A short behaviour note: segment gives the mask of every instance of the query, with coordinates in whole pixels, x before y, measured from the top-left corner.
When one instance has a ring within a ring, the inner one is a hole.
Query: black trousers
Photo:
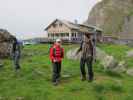
[[[20,63],[19,65],[20,58],[20,54],[18,53],[14,53],[13,59],[15,68],[16,70],[20,69]]]
[[[55,62],[51,63],[53,64],[53,71],[52,82],[57,82],[59,79],[61,75],[61,62]]]
[[[92,66],[93,58],[91,57],[87,57],[89,58],[84,59],[86,58],[81,58],[80,63],[80,68],[82,76],[82,77],[86,77],[85,64],[87,64],[88,70],[88,76],[89,80],[93,80],[93,75],[94,77],[93,73],[93,69]]]

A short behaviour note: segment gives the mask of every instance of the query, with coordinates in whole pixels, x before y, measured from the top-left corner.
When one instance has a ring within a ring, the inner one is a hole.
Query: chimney
[[[76,24],[78,24],[78,20],[75,19],[74,22]]]

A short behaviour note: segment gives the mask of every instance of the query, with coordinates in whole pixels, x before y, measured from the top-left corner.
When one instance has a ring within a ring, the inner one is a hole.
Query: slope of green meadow
[[[22,68],[21,71],[16,73],[13,69],[12,64],[12,60],[8,59],[3,60],[4,64],[4,67],[0,68],[0,100],[133,100],[133,77],[131,77],[123,73],[124,74],[119,74],[108,72],[104,72],[102,65],[101,66],[97,60],[97,63],[94,65],[95,79],[92,83],[86,82],[88,81],[82,82],[80,79],[79,61],[75,61],[69,60],[65,57],[62,64],[62,76],[61,83],[57,86],[53,86],[51,82],[52,69],[48,54],[48,49],[50,46],[46,44],[42,44],[40,45],[33,45],[27,46],[23,48],[23,56],[21,60],[21,64]],[[101,48],[111,55],[113,55],[116,59],[121,60],[126,60],[127,63],[129,67],[133,67],[133,59],[131,58],[126,58],[126,51],[133,49],[126,46],[112,45],[108,45],[104,44],[98,46]],[[69,49],[79,46],[77,45],[64,45],[65,51],[66,53]]]

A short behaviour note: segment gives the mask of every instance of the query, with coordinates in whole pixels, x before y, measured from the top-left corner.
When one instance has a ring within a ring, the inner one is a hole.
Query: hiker
[[[17,71],[21,68],[19,63],[20,59],[21,51],[20,45],[17,39],[14,37],[12,41],[12,48],[11,52],[14,64],[15,70]]]
[[[94,58],[93,60],[95,54],[94,53],[95,49],[94,51],[95,47],[94,49],[94,41],[91,37],[90,34],[85,34],[83,37],[83,41],[81,43],[80,47],[77,51],[76,54],[77,54],[81,51],[80,67],[81,75],[81,80],[84,81],[86,80],[86,77],[85,64],[87,64],[88,70],[88,75],[87,79],[89,82],[93,81],[93,76],[94,78],[93,71],[93,65],[92,67],[93,63]]]
[[[62,60],[64,57],[64,50],[61,46],[61,40],[59,39],[57,39],[53,46],[50,48],[50,57],[53,67],[53,72],[52,81],[54,85],[58,85],[59,81],[60,81],[61,73],[61,64]]]

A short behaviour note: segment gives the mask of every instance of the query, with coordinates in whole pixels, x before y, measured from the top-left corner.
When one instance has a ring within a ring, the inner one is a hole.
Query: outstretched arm
[[[96,61],[96,40],[94,38],[91,42],[93,55],[93,60]]]
[[[77,50],[76,55],[82,50],[83,40],[80,45],[80,48]]]

